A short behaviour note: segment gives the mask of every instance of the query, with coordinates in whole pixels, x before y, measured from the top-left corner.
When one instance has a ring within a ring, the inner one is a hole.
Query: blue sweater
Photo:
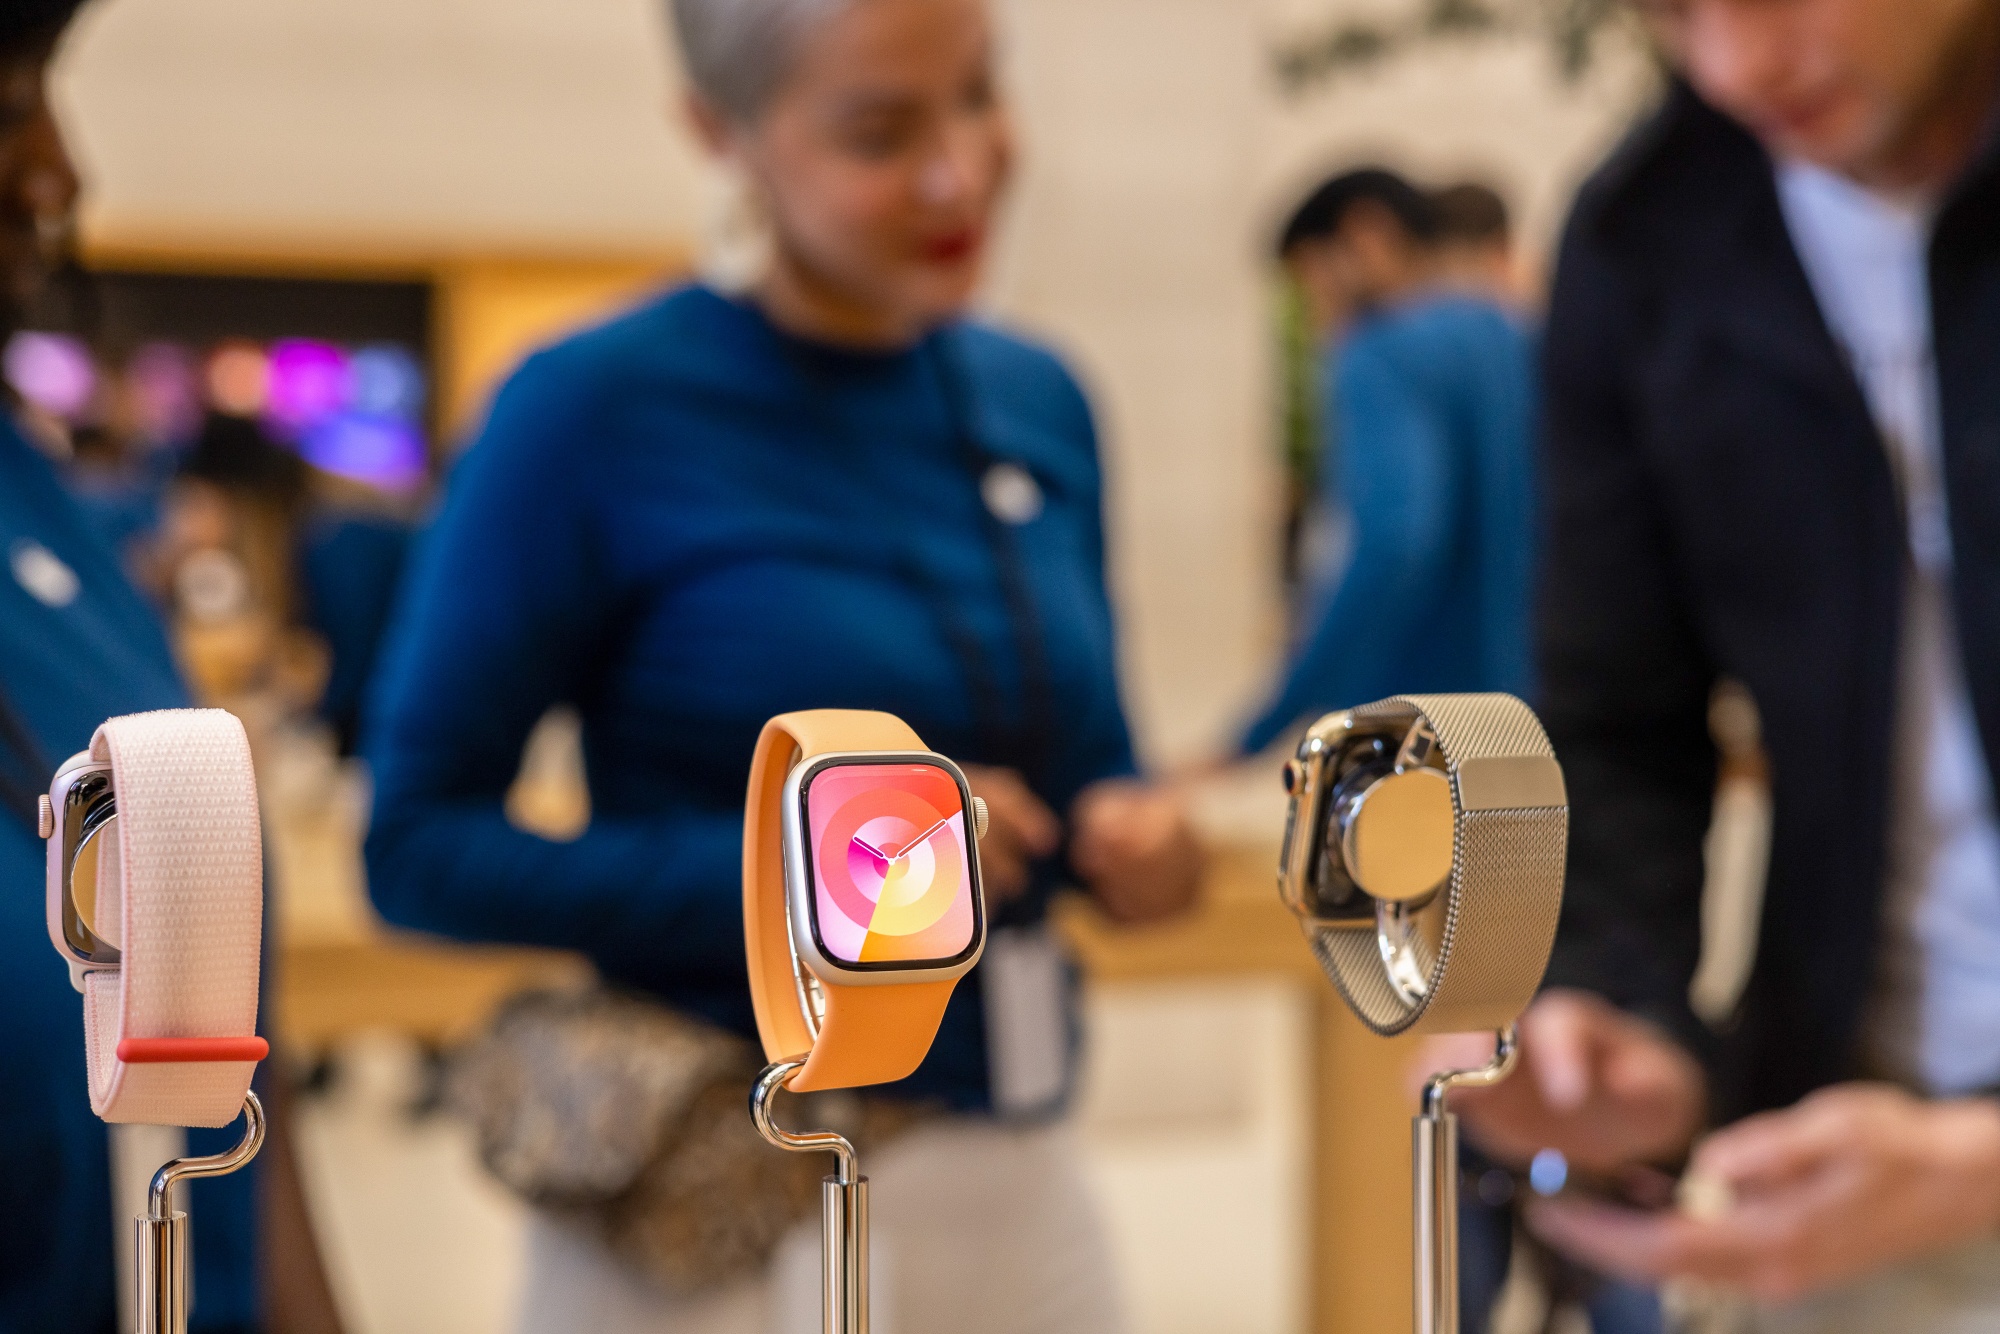
[[[0,1057],[0,1139],[9,1165],[0,1180],[0,1331],[42,1334],[110,1334],[115,1324],[116,1289],[130,1277],[115,1271],[107,1132],[89,1108],[81,1001],[44,928],[45,846],[22,816],[0,808],[0,971],[8,979]],[[112,715],[187,704],[163,634],[150,609],[128,582],[96,521],[61,488],[48,462],[0,415],[0,650],[0,689],[42,754],[26,758],[0,743],[0,764],[17,784],[87,747],[96,725]],[[248,1331],[256,1327],[251,1170],[189,1187],[196,1238],[194,1331]],[[240,1127],[189,1134],[194,1153],[219,1153],[240,1137]]]
[[[782,335],[752,306],[691,286],[531,358],[504,387],[421,547],[386,652],[365,737],[378,792],[367,856],[374,902],[394,923],[460,937],[582,950],[611,981],[644,989],[741,1032],[752,1032],[740,913],[741,812],[755,736],[770,715],[808,707],[881,708],[905,717],[930,746],[965,762],[1015,765],[1059,812],[1087,782],[1132,769],[1102,567],[1099,472],[1087,403],[1052,356],[980,326],[952,325],[902,353],[841,352]],[[593,819],[579,840],[553,843],[510,826],[501,803],[534,722],[558,702],[580,711]],[[974,1109],[989,1100],[978,978],[959,986],[931,1056],[904,1091]],[[1038,482],[1044,503],[1029,521],[1002,530],[982,507],[980,479],[992,461],[1012,461]],[[995,926],[1038,920],[1044,912],[1055,869],[1045,866],[1031,895],[995,917]]]
[[[1329,471],[1330,501],[1349,508],[1354,547],[1348,568],[1312,621],[1280,688],[1239,742],[1244,754],[1259,752],[1300,720],[1401,692],[1530,691],[1534,505],[1533,360],[1530,340],[1504,311],[1488,302],[1462,297],[1427,297],[1366,318],[1329,355],[1327,421],[1333,423],[1338,465]]]

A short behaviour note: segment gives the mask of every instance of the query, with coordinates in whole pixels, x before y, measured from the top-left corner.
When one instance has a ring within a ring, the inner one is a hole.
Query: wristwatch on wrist
[[[247,739],[239,719],[220,709],[180,709],[118,717],[99,726],[90,746],[61,765],[41,806],[41,833],[47,843],[47,927],[83,998],[88,1075],[93,1111],[107,1121],[192,1126],[225,1126],[243,1110],[255,1065],[269,1050],[256,1031],[262,934],[263,872],[259,808]]]
[[[985,809],[954,762],[928,750],[906,723],[884,712],[816,710],[783,714],[764,725],[753,759],[744,826],[743,883],[747,960],[760,1037],[769,1061],[804,1060],[785,1087],[801,1092],[888,1083],[912,1074],[929,1050],[954,986],[977,962],[985,942],[985,917],[977,845],[986,823]]]
[[[1540,985],[1554,937],[1564,878],[1568,817],[1565,781],[1544,731],[1529,707],[1510,695],[1405,695],[1323,717],[1312,727],[1283,773],[1290,800],[1279,871],[1280,896],[1299,918],[1314,953],[1351,1008],[1378,1034],[1499,1030],[1517,1018]]]

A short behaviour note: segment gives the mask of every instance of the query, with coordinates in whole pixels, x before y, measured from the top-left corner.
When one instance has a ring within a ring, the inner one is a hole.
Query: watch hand
[[[886,865],[895,860],[856,833],[851,839],[852,844],[859,847],[872,858]]]
[[[937,822],[914,838],[907,841],[896,853],[894,860],[900,860],[908,855],[915,848],[951,822],[952,816],[947,816]]]

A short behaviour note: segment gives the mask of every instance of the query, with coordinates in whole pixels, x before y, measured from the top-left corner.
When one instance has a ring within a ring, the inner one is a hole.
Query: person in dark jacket
[[[1538,1231],[1582,1260],[1632,1276],[1716,1281],[1787,1306],[1788,1330],[1992,1328],[2000,1302],[2000,932],[2000,835],[1994,822],[1990,758],[2000,754],[2000,160],[1991,133],[2000,81],[2000,6],[1989,0],[1665,0],[1646,14],[1680,77],[1660,109],[1585,187],[1563,241],[1546,340],[1546,461],[1551,513],[1542,622],[1542,705],[1574,802],[1571,878],[1548,991],[1523,1021],[1524,1071],[1459,1103],[1471,1134],[1492,1153],[1518,1158],[1549,1146],[1598,1171],[1681,1159],[1704,1126],[1722,1126],[1692,1156],[1713,1206],[1701,1216],[1552,1200],[1531,1215]],[[1734,1022],[1711,1034],[1691,1014],[1686,993],[1699,950],[1703,849],[1717,765],[1704,714],[1722,677],[1744,684],[1758,704],[1775,777],[1769,876],[1755,963]]]
[[[9,411],[0,411],[0,703],[0,964],[8,981],[4,1035],[0,1037],[0,1138],[9,1160],[0,1195],[0,1331],[40,1334],[109,1334],[118,1326],[118,1291],[130,1279],[115,1267],[111,1145],[107,1127],[91,1111],[85,1065],[82,1002],[48,940],[44,920],[45,848],[37,832],[36,795],[46,790],[55,764],[88,745],[94,728],[109,716],[188,704],[165,635],[150,608],[124,577],[114,550],[90,515],[62,487],[50,460],[29,442]],[[44,71],[74,2],[13,0],[0,7],[0,340],[16,327],[50,266],[49,239],[66,236],[78,186],[44,93]],[[254,1172],[183,1188],[201,1240],[193,1255],[194,1304],[189,1327],[198,1334],[245,1334],[260,1327],[253,1212]],[[242,1134],[233,1128],[189,1134],[194,1153],[219,1153]]]

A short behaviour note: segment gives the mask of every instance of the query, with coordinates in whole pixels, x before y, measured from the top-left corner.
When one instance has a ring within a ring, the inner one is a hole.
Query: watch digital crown
[[[85,751],[72,757],[58,769],[49,792],[39,800],[39,834],[47,842],[49,899],[47,917],[52,942],[69,966],[73,986],[81,993],[86,973],[117,968],[121,962],[119,937],[117,805],[113,788],[111,765]]]

